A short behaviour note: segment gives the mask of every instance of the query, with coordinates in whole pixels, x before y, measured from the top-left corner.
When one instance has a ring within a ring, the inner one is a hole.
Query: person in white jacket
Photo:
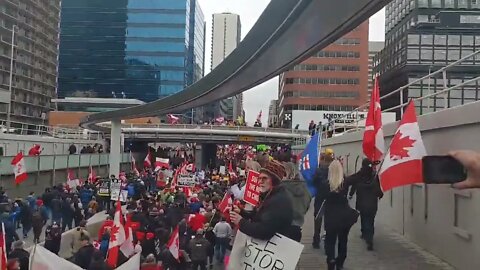
[[[220,221],[215,226],[213,230],[214,233],[216,237],[215,248],[215,253],[218,263],[223,263],[225,254],[230,241],[230,239],[232,235],[232,229],[229,223],[228,224],[223,216]]]

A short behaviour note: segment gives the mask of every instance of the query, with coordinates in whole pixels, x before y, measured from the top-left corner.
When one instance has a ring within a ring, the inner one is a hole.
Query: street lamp
[[[15,39],[15,32],[18,30],[16,25],[12,25],[11,49],[10,69],[9,88],[9,93],[10,97],[7,109],[7,115],[6,132],[8,133],[10,132],[11,122],[11,112],[12,94],[13,74],[14,57]]]

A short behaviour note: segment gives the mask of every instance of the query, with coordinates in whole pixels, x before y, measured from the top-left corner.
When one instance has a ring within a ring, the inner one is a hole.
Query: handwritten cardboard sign
[[[177,186],[182,187],[191,187],[195,186],[196,182],[195,176],[191,175],[179,175],[177,181]]]
[[[260,194],[260,189],[258,180],[259,174],[258,172],[251,170],[249,170],[248,174],[245,188],[244,197],[243,196],[244,201],[254,206],[258,205]]]
[[[261,269],[270,270],[290,270],[295,269],[304,247],[303,245],[282,235],[277,234],[267,241],[255,239],[245,234],[239,230],[236,236],[228,264],[227,270],[257,270]]]

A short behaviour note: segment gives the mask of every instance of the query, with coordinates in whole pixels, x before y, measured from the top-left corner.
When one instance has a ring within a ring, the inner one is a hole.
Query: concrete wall
[[[2,147],[4,152],[4,156],[12,156],[16,155],[20,151],[24,151],[24,153],[28,153],[33,144],[40,144],[44,149],[42,152],[43,155],[68,154],[69,146],[73,143],[77,146],[77,153],[79,153],[82,147],[90,145],[92,146],[96,143],[103,144],[106,150],[106,145],[104,140],[71,139],[60,139],[51,137],[31,135],[2,134],[0,135],[0,147]]]
[[[401,188],[397,188],[390,192],[386,193],[381,201],[378,216],[378,224],[384,224],[392,228],[425,249],[446,261],[458,269],[463,270],[480,269],[480,214],[480,190],[458,191],[447,185],[414,185]],[[480,101],[466,105],[418,117],[419,123],[428,155],[445,155],[449,150],[466,149],[480,151]],[[322,141],[322,147],[330,147],[334,149],[336,155],[343,157],[348,174],[352,173],[359,168],[363,156],[362,149],[362,131],[328,139]],[[387,145],[394,133],[398,123],[392,123],[384,127]]]
[[[28,178],[26,181],[17,186],[14,182],[14,178],[12,168],[10,164],[12,157],[0,157],[0,185],[6,189],[7,193],[10,198],[20,197],[24,197],[33,191],[39,194],[43,193],[46,187],[50,187],[56,184],[66,182],[68,169],[73,170],[75,176],[87,180],[90,164],[98,176],[104,177],[108,176],[109,154],[84,154],[82,155],[65,155],[29,157],[25,157],[25,164],[27,168]],[[122,164],[121,169],[129,172],[131,167],[129,153],[123,153],[121,159]]]

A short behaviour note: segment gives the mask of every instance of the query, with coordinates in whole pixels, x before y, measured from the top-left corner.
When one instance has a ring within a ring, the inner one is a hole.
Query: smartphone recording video
[[[451,156],[425,156],[422,161],[424,182],[427,184],[451,184],[463,181],[467,178],[466,170],[462,164]]]

